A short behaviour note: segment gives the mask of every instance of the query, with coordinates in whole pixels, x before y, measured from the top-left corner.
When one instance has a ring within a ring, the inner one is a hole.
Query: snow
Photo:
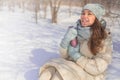
[[[55,58],[60,57],[59,52],[59,44],[61,39],[65,33],[66,30],[69,25],[73,25],[78,18],[79,20],[79,14],[80,10],[77,8],[73,8],[74,11],[78,10],[78,12],[72,13],[72,17],[68,16],[66,8],[61,8],[63,9],[59,11],[58,24],[52,24],[51,25],[50,20],[48,15],[47,19],[39,19],[38,24],[35,24],[35,22],[33,18],[33,13],[26,11],[23,13],[19,10],[17,10],[14,12],[9,11],[8,9],[4,8],[4,9],[0,11],[0,80],[38,80],[38,74],[40,66],[41,66],[46,62],[53,58]],[[119,74],[120,68],[120,49],[119,51],[120,45],[120,31],[119,33],[120,27],[117,22],[113,24],[115,25],[109,28],[112,30],[113,40],[113,58],[112,63],[109,67],[108,71],[107,80],[120,80],[120,72]],[[110,19],[106,21],[110,21],[108,22],[111,23]]]

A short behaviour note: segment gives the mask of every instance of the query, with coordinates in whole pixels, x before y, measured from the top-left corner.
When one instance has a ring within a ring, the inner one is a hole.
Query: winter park
[[[59,48],[59,46],[60,42],[68,27],[72,25],[72,26],[76,24],[75,23],[80,17],[81,12],[82,8],[83,5],[89,3],[99,3],[103,5],[104,5],[107,10],[107,14],[103,17],[107,22],[107,28],[109,28],[111,32],[112,36],[113,50],[112,57],[112,61],[108,68],[106,80],[120,80],[120,28],[120,0],[104,0],[106,1],[98,0],[0,0],[0,80],[38,80],[38,76],[40,67],[44,64],[51,59],[60,57]]]

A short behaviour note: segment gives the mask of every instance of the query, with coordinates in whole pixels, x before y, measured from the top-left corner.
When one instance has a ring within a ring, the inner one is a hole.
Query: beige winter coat
[[[104,43],[104,47],[103,48],[99,53],[99,54],[95,56],[94,57],[91,53],[87,45],[87,41],[89,40],[83,40],[81,45],[80,50],[82,54],[82,56],[75,62],[69,60],[69,57],[67,53],[67,50],[66,50],[62,48],[60,49],[61,55],[64,58],[60,58],[54,59],[50,61],[40,68],[39,79],[40,80],[105,80],[105,72],[108,66],[111,61],[112,45],[111,36],[109,35],[107,39],[102,43]]]

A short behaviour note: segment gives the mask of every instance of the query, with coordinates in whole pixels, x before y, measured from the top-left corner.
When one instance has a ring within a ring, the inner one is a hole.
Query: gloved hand
[[[71,58],[75,61],[81,56],[79,49],[80,49],[79,43],[76,47],[72,47],[70,44],[68,48],[68,53]]]
[[[60,45],[62,48],[67,48],[70,43],[70,41],[74,39],[77,35],[77,30],[73,28],[69,28],[61,42]]]

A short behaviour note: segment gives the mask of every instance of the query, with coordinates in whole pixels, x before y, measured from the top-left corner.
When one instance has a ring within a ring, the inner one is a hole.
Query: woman
[[[54,59],[47,63],[42,67],[40,69],[39,80],[105,80],[105,72],[107,68],[111,61],[112,49],[112,44],[110,32],[105,28],[105,22],[102,18],[102,17],[105,13],[105,10],[103,6],[99,4],[88,4],[83,7],[83,8],[81,16],[81,19],[77,21],[77,27],[75,27],[69,28],[65,35],[60,44],[60,50],[61,56],[64,58]]]

